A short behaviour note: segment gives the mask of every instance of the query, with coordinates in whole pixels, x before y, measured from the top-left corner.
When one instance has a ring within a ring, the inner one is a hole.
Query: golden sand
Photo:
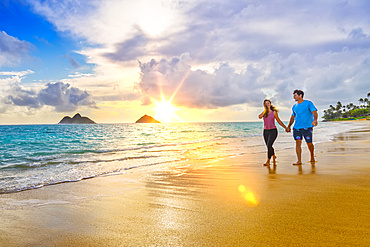
[[[190,159],[188,167],[157,168],[145,173],[139,169],[121,175],[102,177],[74,183],[67,183],[19,193],[0,195],[0,246],[370,246],[370,127],[359,131],[355,131],[339,135],[335,141],[316,145],[316,164],[305,163],[301,166],[291,166],[296,158],[294,149],[286,149],[278,152],[278,164],[269,168],[262,167],[266,154],[251,154],[215,161],[211,164],[193,164]],[[308,160],[308,149],[303,145],[303,160]]]

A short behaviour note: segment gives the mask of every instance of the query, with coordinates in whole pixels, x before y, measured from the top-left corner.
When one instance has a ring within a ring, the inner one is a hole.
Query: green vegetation
[[[351,103],[344,105],[339,101],[338,101],[336,106],[330,105],[330,109],[324,110],[324,114],[323,118],[327,121],[338,121],[347,120],[360,119],[365,118],[370,119],[370,107],[369,103],[370,93],[368,93],[366,98],[360,98],[358,101],[358,105]]]

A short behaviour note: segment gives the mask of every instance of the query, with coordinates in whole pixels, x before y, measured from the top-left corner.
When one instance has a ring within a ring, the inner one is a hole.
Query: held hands
[[[290,127],[286,127],[285,130],[288,134],[291,130],[291,128]]]

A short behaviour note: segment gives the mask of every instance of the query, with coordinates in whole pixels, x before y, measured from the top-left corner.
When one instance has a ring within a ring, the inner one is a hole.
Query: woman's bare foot
[[[293,163],[293,165],[302,165],[302,162],[300,161],[296,161],[298,162]]]
[[[270,159],[269,159],[262,165],[265,166],[270,166]]]

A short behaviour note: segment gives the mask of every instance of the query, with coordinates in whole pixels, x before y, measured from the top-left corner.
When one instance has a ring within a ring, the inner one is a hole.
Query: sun
[[[165,123],[172,122],[170,121],[174,118],[180,119],[175,115],[175,111],[178,109],[172,105],[170,101],[165,101],[163,97],[162,98],[162,102],[158,102],[154,100],[153,101],[155,102],[156,106],[154,109],[155,113],[155,119]]]

